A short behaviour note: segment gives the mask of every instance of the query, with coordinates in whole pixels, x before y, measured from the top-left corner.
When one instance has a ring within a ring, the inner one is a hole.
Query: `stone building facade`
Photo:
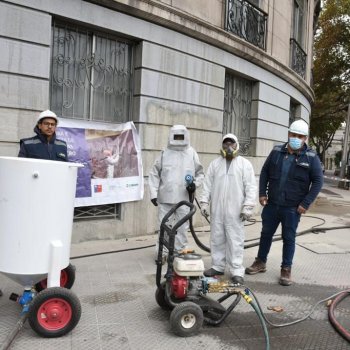
[[[111,205],[104,208],[82,208],[87,220],[77,220],[74,226],[73,241],[129,237],[153,233],[157,226],[155,208],[150,205],[147,188],[147,174],[155,158],[166,145],[169,127],[175,124],[185,124],[190,131],[192,144],[196,149],[205,168],[218,153],[223,133],[232,132],[238,135],[244,154],[252,161],[257,176],[266,157],[274,144],[286,141],[288,126],[291,120],[301,118],[309,122],[313,92],[311,86],[313,31],[315,17],[320,5],[318,0],[162,0],[7,0],[0,3],[0,155],[17,156],[19,139],[31,135],[35,118],[40,111],[50,108],[63,118],[116,124],[132,120],[136,126],[140,135],[145,183],[145,195],[142,201]],[[201,225],[201,218],[196,218],[196,223]]]

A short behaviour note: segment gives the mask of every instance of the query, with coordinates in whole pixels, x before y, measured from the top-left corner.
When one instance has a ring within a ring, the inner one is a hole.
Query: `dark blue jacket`
[[[30,138],[20,139],[20,150],[18,156],[20,157],[42,159],[48,160],[63,161],[68,161],[67,152],[67,147],[66,142],[62,140],[56,139],[56,134],[54,134],[49,142],[48,142],[46,137],[40,133],[40,131],[37,126],[34,129],[34,131],[37,135]]]
[[[287,143],[274,147],[265,162],[261,171],[259,186],[259,197],[263,196],[267,196],[270,203],[291,207],[297,207],[300,205],[307,210],[311,204],[316,198],[322,187],[323,183],[323,175],[319,158],[314,151],[305,144],[301,152],[297,155],[296,160],[290,167],[284,188],[280,192],[279,185],[281,177],[283,158],[288,154]]]

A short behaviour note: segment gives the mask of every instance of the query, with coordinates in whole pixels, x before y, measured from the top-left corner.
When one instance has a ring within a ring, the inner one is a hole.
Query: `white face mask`
[[[290,137],[289,140],[289,145],[292,150],[296,150],[300,149],[303,145],[304,141],[298,138],[294,137]]]

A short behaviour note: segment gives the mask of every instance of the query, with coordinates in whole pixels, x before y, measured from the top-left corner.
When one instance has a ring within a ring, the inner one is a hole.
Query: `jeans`
[[[295,249],[295,242],[296,232],[300,219],[300,215],[297,211],[297,207],[286,207],[273,204],[268,204],[263,208],[262,215],[262,230],[261,234],[258,254],[258,258],[264,262],[267,262],[267,257],[271,247],[273,235],[274,235],[280,222],[282,226],[282,237],[283,243],[282,262],[281,267],[291,267],[293,260]]]

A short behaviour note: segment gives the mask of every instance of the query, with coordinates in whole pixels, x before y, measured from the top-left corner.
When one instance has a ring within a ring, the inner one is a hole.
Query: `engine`
[[[187,297],[188,296],[195,296],[199,295],[199,293],[203,292],[203,279],[200,277],[189,277],[179,276],[176,274],[174,274],[171,285],[172,295],[177,299],[183,299]]]
[[[175,298],[179,299],[183,299],[190,295],[198,295],[200,290],[202,289],[202,283],[201,279],[203,275],[204,269],[204,264],[200,254],[190,254],[183,254],[175,257],[173,265],[174,267],[174,274],[171,285],[172,290],[172,294]]]
[[[180,276],[175,273],[174,274],[173,278],[171,282],[171,287],[172,295],[177,299],[183,299],[187,296],[188,290],[188,285],[189,285],[187,277]]]

